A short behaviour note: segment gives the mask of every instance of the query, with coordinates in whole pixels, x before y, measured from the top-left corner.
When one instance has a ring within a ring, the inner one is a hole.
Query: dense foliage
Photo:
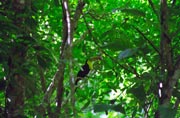
[[[33,117],[42,118],[47,117],[51,118],[62,117],[75,117],[90,118],[107,116],[108,118],[139,117],[171,118],[180,117],[179,100],[180,102],[180,48],[179,42],[180,36],[180,1],[172,0],[89,0],[25,0],[5,0],[0,2],[0,85],[0,117],[18,118],[25,117],[29,118]],[[95,62],[93,68],[87,76],[75,86],[76,75],[87,59],[100,55],[102,59]]]

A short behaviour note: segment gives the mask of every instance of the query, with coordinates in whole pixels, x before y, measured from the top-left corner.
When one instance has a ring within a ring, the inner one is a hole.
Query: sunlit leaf
[[[97,104],[95,105],[94,106],[94,112],[103,112],[108,110],[112,107],[106,104]]]
[[[88,100],[81,109],[82,110],[86,109],[89,105],[90,103],[90,101]]]

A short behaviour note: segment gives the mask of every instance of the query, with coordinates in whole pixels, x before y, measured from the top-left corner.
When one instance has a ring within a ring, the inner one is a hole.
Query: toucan
[[[87,76],[91,69],[92,71],[93,67],[93,63],[97,60],[101,60],[102,59],[101,56],[95,56],[97,57],[93,57],[91,58],[86,60],[85,63],[81,68],[77,74],[77,78],[75,82],[75,85],[77,85],[79,81],[83,79],[83,78]]]

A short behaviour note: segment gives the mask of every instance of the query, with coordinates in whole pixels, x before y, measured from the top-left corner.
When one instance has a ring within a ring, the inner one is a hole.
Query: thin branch
[[[78,5],[77,5],[75,13],[73,19],[73,23],[72,21],[73,25],[72,23],[73,27],[72,28],[74,29],[71,31],[75,31],[74,30],[77,26],[78,21],[82,13],[82,11],[85,5],[85,2],[82,0],[78,0]]]
[[[73,67],[72,54],[72,46],[74,30],[76,29],[78,20],[79,20],[80,16],[82,12],[82,10],[85,4],[83,0],[79,0],[73,19],[74,20],[71,20],[71,16],[68,3],[68,0],[63,0],[61,1],[63,12],[63,41],[65,41],[63,49],[67,51],[63,53],[66,60],[68,60],[69,64],[70,74],[70,80],[71,94],[71,100],[73,113],[74,117],[76,117],[75,102],[74,93],[75,89],[74,84]],[[63,94],[63,85],[64,77],[61,78],[63,79],[58,80],[59,85],[57,90],[57,112],[61,110]],[[64,75],[65,74],[61,75],[64,76]]]
[[[73,43],[73,46],[75,46],[79,44],[80,42],[84,40],[88,33],[88,31],[85,31],[80,37],[78,40]]]
[[[39,66],[39,72],[41,83],[42,90],[45,94],[46,90],[46,82],[43,71],[42,67]]]
[[[153,43],[154,42],[152,42],[140,31],[137,27],[133,26],[134,29],[147,41],[150,45],[159,55],[160,56],[161,55],[158,49],[157,49]]]
[[[120,64],[117,60],[110,56],[110,55],[100,48],[101,47],[94,36],[93,35],[91,30],[84,16],[83,17],[84,21],[86,25],[87,31],[88,29],[89,34],[92,38],[94,42],[100,51],[108,57],[113,61],[117,63],[118,65],[119,66],[125,70],[135,75],[136,75],[137,78],[140,78],[140,76],[137,72],[135,68],[129,65],[124,65]],[[134,70],[130,70],[128,67],[132,68]]]
[[[152,0],[148,0],[149,3],[153,11],[156,15],[158,18],[159,20],[159,16],[157,11],[156,11],[153,3]]]
[[[102,14],[101,16],[96,14],[91,13],[91,11],[87,12],[87,13],[92,19],[97,20],[101,20],[108,16],[110,14],[106,13]],[[94,10],[93,12],[95,12]]]
[[[60,57],[59,61],[60,60],[58,68],[53,78],[52,77],[52,81],[48,87],[45,93],[44,97],[42,101],[42,105],[47,109],[50,103],[49,103],[51,95],[52,95],[58,84],[58,90],[57,95],[59,98],[57,102],[58,102],[57,111],[59,111],[61,107],[61,105],[60,105],[62,101],[63,89],[63,84],[65,67],[66,66],[65,63],[65,53],[66,53],[65,51],[67,39],[67,29],[66,16],[63,16],[63,27],[62,40],[63,40],[61,45],[60,48]],[[65,14],[65,12],[63,9],[63,14]],[[61,0],[61,4],[62,6],[62,2]]]
[[[72,95],[72,91],[71,93],[69,93],[64,101],[63,100],[62,107],[65,106],[66,106]],[[81,88],[79,87],[85,84],[83,83],[88,83],[86,81],[88,80],[86,79],[82,79],[82,82],[77,85],[73,88],[75,88],[75,92],[78,88]]]
[[[52,80],[53,80],[50,84],[46,91],[45,96],[44,94],[44,98],[42,102],[43,104],[46,103],[44,104],[49,103],[50,96],[51,96],[54,91],[57,84],[57,80],[62,76],[64,72],[61,70],[64,70],[65,66],[65,63],[63,62],[62,61],[59,65],[58,69],[54,76]]]
[[[179,101],[178,97],[173,107],[174,109],[178,109],[180,103],[180,99]]]
[[[72,31],[71,26],[72,28],[71,22],[70,13],[69,9],[68,0],[62,0],[61,3],[63,14],[63,31],[62,35],[63,34],[62,38],[64,42],[63,41],[64,45],[63,49],[65,52],[63,53],[62,51],[61,54],[62,52],[61,58],[63,54],[64,56],[64,60],[70,60],[71,58],[71,50],[70,46],[71,48],[72,37],[71,33]],[[65,67],[64,66],[63,70],[60,71],[64,71],[63,72],[60,79],[58,79],[57,94],[57,105],[56,112],[62,111],[61,110],[62,102],[63,98],[64,88],[63,81],[64,83],[64,72]]]

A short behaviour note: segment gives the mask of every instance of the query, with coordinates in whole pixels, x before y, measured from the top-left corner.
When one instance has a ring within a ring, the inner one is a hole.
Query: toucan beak
[[[96,56],[89,59],[91,61],[102,60],[102,56]]]

